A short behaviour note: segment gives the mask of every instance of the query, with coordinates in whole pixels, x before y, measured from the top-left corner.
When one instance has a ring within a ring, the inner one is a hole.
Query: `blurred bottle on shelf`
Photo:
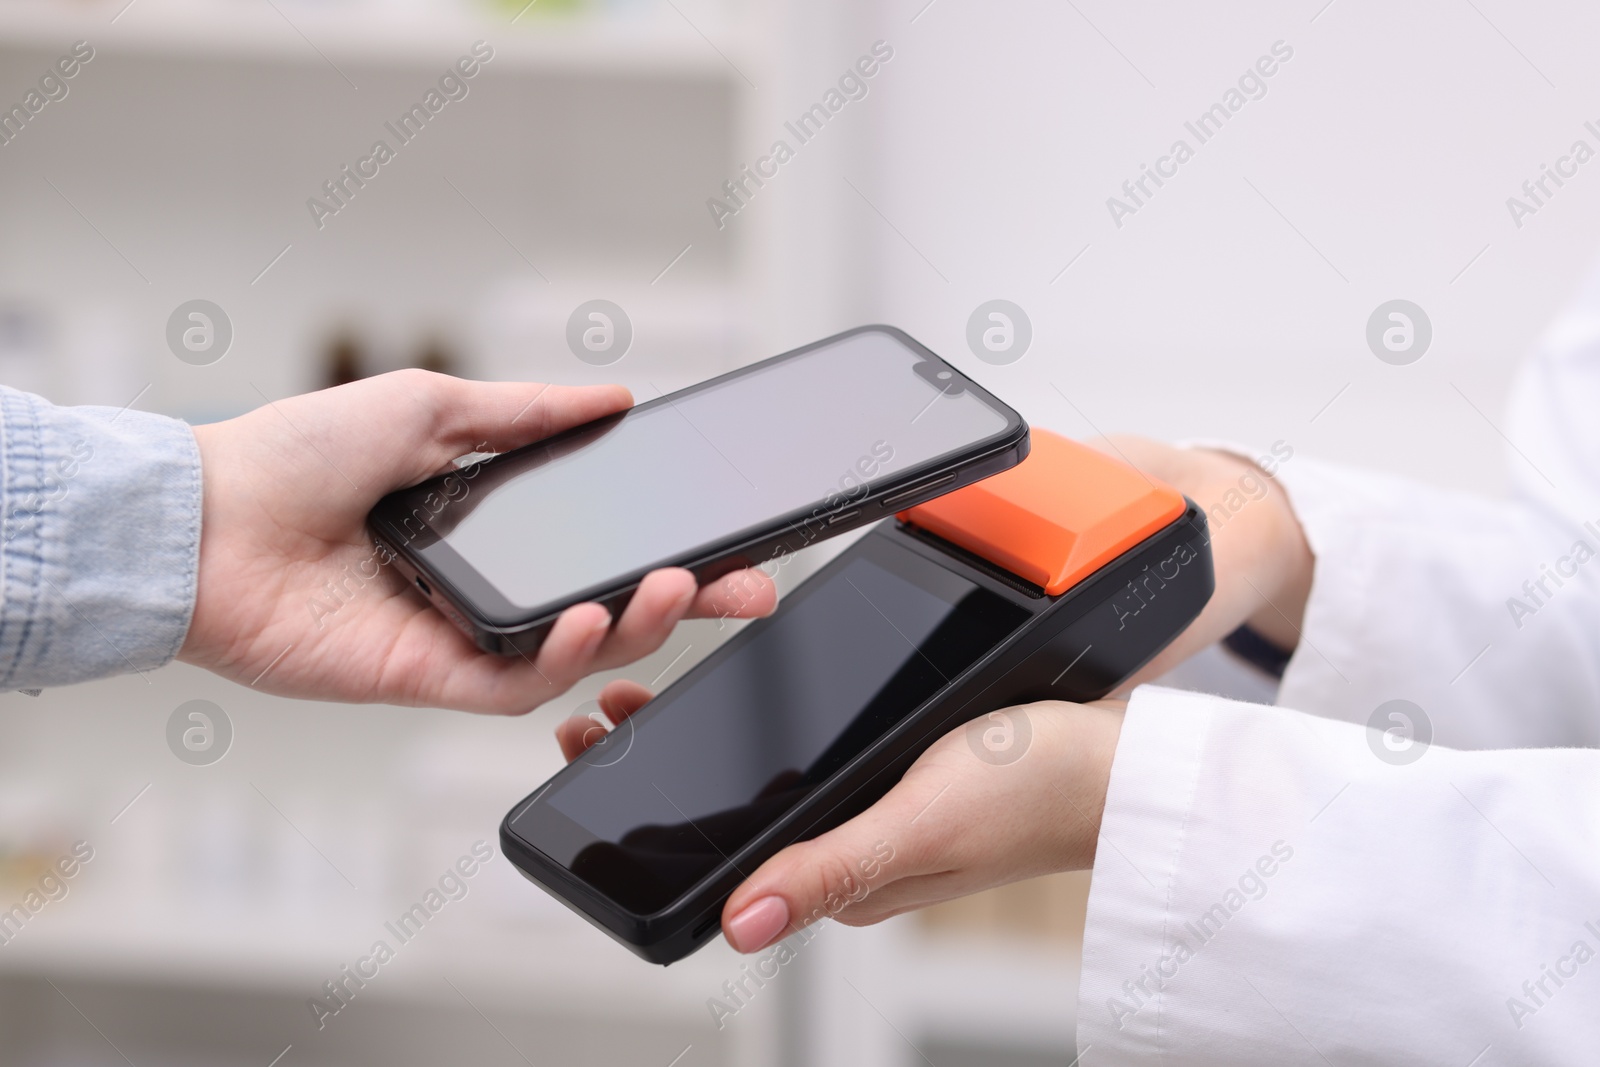
[[[0,909],[9,907],[22,895],[37,886],[41,877],[51,873],[56,860],[69,854],[79,827],[64,796],[44,782],[20,780],[0,784],[0,895]],[[7,929],[0,924],[0,935]]]
[[[490,0],[491,6],[514,13],[520,17],[524,13],[529,16],[543,16],[552,17],[576,14],[595,6],[590,0],[538,0],[532,3],[527,0]]]
[[[460,374],[461,363],[453,351],[447,347],[443,341],[437,337],[431,337],[422,346],[413,364],[420,369],[456,376]]]
[[[323,354],[320,387],[332,387],[356,381],[366,377],[364,352],[351,332],[342,331],[334,335]]]
[[[25,391],[48,396],[54,383],[51,368],[48,318],[42,307],[23,300],[0,297],[0,383]]]

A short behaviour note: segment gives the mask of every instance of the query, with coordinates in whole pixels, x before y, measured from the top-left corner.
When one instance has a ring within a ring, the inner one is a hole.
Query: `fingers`
[[[696,618],[754,618],[767,616],[775,609],[778,599],[777,588],[772,578],[759,569],[751,568],[726,575],[709,583],[700,589],[690,608],[689,616]]]
[[[608,684],[599,695],[598,703],[605,718],[614,727],[644,706],[652,697],[650,690],[638,683],[623,679]],[[565,759],[570,762],[600,740],[608,730],[592,716],[573,715],[556,726],[556,736]]]
[[[867,812],[816,839],[790,846],[766,862],[732,894],[723,911],[723,930],[731,946],[741,953],[755,952],[823,918],[836,918],[867,900],[869,896],[901,879],[924,873],[917,858],[930,852],[921,839],[924,832],[915,825],[916,814],[936,799],[941,787],[926,777],[908,776]]]
[[[541,673],[563,691],[587,674],[634,661],[658,648],[685,613],[695,595],[695,584],[691,573],[676,568],[659,570],[646,576],[614,628],[606,608],[594,603],[576,605],[563,612],[539,649],[535,663]]]
[[[690,571],[677,568],[667,568],[647,574],[589,669],[608,669],[636,661],[659,648],[677,624],[686,617],[749,618],[770,614],[777,604],[777,589],[771,578],[757,569],[748,569],[724,576],[699,589]]]
[[[590,716],[582,715],[574,715],[558,724],[554,732],[565,761],[570,763],[579,756],[607,733],[607,729]]]
[[[569,688],[592,669],[592,664],[608,633],[611,621],[609,613],[598,604],[588,603],[573,606],[562,613],[540,647],[531,666],[546,683],[547,690],[540,699],[547,700]]]
[[[697,589],[691,572],[668,567],[646,576],[614,627],[607,609],[595,603],[578,604],[562,613],[534,657],[503,657],[482,653],[463,642],[441,615],[420,630],[460,649],[449,655],[460,663],[457,670],[407,693],[409,703],[433,704],[499,714],[522,714],[560,695],[587,674],[628,664],[658,649],[677,623],[688,616],[748,617],[771,612],[777,600],[772,580],[757,570],[727,576],[706,589]],[[563,734],[563,750],[583,737],[582,728],[570,738]]]
[[[1112,704],[1084,706],[1059,702],[1040,702],[1006,712],[1031,724],[1030,743],[1014,761],[995,762],[974,742],[973,723],[960,725],[930,747],[887,794],[864,813],[832,831],[779,852],[733,892],[722,913],[724,933],[734,949],[749,954],[821,918],[831,917],[849,925],[866,925],[907,910],[1012,881],[1092,866],[1123,716]]]
[[[348,699],[381,700],[413,706],[450,708],[486,714],[521,715],[563,693],[582,677],[606,635],[610,621],[607,611],[595,604],[582,604],[567,610],[551,629],[536,657],[518,655],[504,656],[481,651],[438,611],[415,603],[402,591],[397,591],[385,604],[385,611],[396,619],[370,618],[373,641],[392,637],[379,678],[365,691]],[[349,664],[339,663],[333,668],[343,675],[350,673]]]
[[[592,669],[604,669],[630,663],[656,650],[670,634],[674,626],[686,616],[697,594],[696,580],[689,571],[678,568],[666,568],[650,573],[645,577],[600,649]]]
[[[889,838],[856,832],[864,828],[850,824],[831,835],[790,847],[763,865],[736,893],[723,910],[723,934],[738,953],[754,953],[825,918],[839,918],[852,908],[861,906],[874,891],[893,883],[898,875],[893,868],[902,855]]]
[[[617,679],[607,684],[602,690],[598,698],[598,702],[602,710],[613,724],[618,724],[624,719],[635,713],[654,697],[650,689],[643,685],[628,679]]]

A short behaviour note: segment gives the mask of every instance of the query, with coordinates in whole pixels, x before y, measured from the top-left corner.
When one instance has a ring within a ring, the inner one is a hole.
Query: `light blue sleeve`
[[[34,395],[0,385],[0,689],[24,689],[65,684],[161,667],[175,656],[187,633],[195,600],[201,520],[201,467],[193,432],[184,422],[143,412],[100,407],[57,407]]]

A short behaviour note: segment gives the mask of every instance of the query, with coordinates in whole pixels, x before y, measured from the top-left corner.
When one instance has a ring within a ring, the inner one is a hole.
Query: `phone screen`
[[[512,830],[635,913],[647,914],[665,907],[1019,627],[1030,616],[1026,609],[910,552],[891,547],[865,552],[837,571],[803,585],[781,615],[718,661],[710,661],[613,731],[510,822]]]
[[[924,357],[888,332],[867,330],[605,421],[579,436],[498,459],[427,520],[434,534],[514,606],[531,610],[568,600],[629,575],[682,558],[702,546],[851,498],[871,484],[965,450],[1006,430],[1007,414],[973,391],[940,386]],[[437,550],[424,541],[416,544],[423,557]]]

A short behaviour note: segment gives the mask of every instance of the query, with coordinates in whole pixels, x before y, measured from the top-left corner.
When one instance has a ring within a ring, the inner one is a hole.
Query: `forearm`
[[[161,666],[175,655],[187,629],[194,603],[201,518],[201,467],[191,431],[181,422],[137,411],[94,407],[55,407],[33,395],[0,386],[0,561],[0,689],[59,685]]]
[[[1137,691],[1123,725],[1103,819],[1093,878],[1079,1007],[1079,1045],[1084,1063],[1279,1064],[1300,1058],[1369,1063],[1470,1062],[1492,1045],[1495,1062],[1578,1063],[1600,1042],[1588,963],[1600,949],[1600,872],[1592,853],[1600,818],[1600,752],[1568,750],[1463,753],[1433,747],[1403,767],[1376,757],[1371,732],[1346,724],[1192,694],[1147,688]]]

